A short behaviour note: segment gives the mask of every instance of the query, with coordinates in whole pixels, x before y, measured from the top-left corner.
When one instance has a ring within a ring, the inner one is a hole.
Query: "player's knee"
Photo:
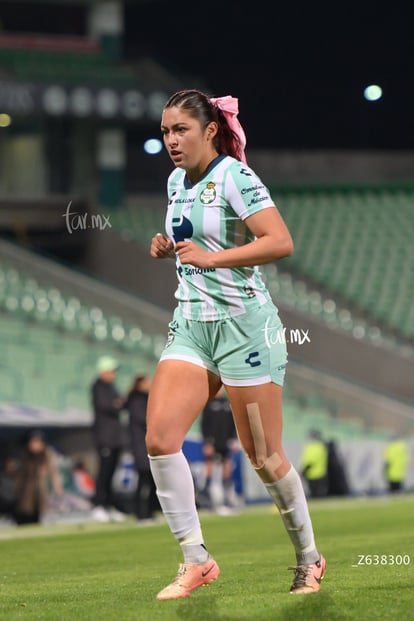
[[[147,432],[146,437],[146,443],[147,451],[150,456],[155,456],[172,454],[178,452],[181,447],[178,443],[173,442],[171,438],[164,434],[155,432]]]
[[[153,435],[147,432],[145,439],[146,449],[147,449],[147,453],[152,456],[155,456],[159,454],[158,450],[158,446]]]
[[[262,456],[258,456],[253,446],[251,447],[243,447],[244,451],[252,466],[255,470],[258,470],[264,466],[265,460]]]
[[[257,456],[255,452],[250,454],[246,453],[252,466],[260,478],[265,483],[271,483],[280,479],[284,472],[284,464],[283,457],[276,451],[268,457],[261,456]]]
[[[272,483],[280,478],[281,472],[283,465],[283,460],[279,453],[276,451],[266,459],[263,464],[258,470],[258,473],[263,482],[268,483]]]

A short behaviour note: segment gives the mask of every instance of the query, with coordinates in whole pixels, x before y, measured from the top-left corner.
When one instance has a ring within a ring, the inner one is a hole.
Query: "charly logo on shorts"
[[[216,198],[216,194],[215,185],[213,182],[208,182],[206,186],[202,192],[201,191],[200,198],[201,202],[205,205],[211,204]]]
[[[255,351],[257,352],[253,352],[249,353],[249,356],[245,359],[245,363],[250,365],[252,367],[261,366],[262,362],[258,359],[259,355],[259,352]]]

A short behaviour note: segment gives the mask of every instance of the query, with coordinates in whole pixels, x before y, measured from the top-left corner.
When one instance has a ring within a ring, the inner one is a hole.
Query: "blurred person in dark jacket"
[[[122,424],[120,418],[120,413],[124,405],[124,399],[118,391],[115,385],[115,381],[119,365],[118,361],[110,356],[101,356],[98,361],[97,366],[98,376],[91,386],[93,413],[94,411],[93,434],[99,462],[96,480],[96,490],[92,515],[93,519],[100,522],[121,521],[125,519],[124,514],[116,510],[112,505],[112,480],[124,445]]]
[[[233,475],[233,451],[239,448],[237,433],[229,401],[226,396],[224,387],[221,387],[215,397],[208,402],[201,415],[201,426],[203,445],[203,453],[205,465],[205,480],[203,489],[198,493],[197,500],[200,508],[215,508],[220,513],[226,509],[235,509],[239,503],[235,494]],[[223,503],[216,506],[211,493],[211,486],[215,464],[221,465],[221,478],[223,497]]]
[[[21,460],[16,475],[16,501],[14,511],[14,519],[18,525],[39,523],[48,509],[50,490],[59,497],[63,492],[63,485],[62,480],[53,451],[47,444],[43,432],[39,430],[31,430],[27,435],[26,441]]]
[[[347,479],[345,466],[338,448],[335,441],[331,440],[327,443],[328,458],[327,456],[327,496],[341,496],[350,494],[350,490]]]
[[[14,511],[16,499],[16,477],[18,470],[18,460],[14,454],[7,454],[2,461],[0,472],[0,515],[10,519],[14,519]]]
[[[130,443],[135,465],[138,475],[138,481],[136,494],[135,513],[138,521],[142,523],[147,523],[154,520],[154,512],[161,510],[156,492],[156,487],[151,473],[145,440],[147,425],[146,419],[147,413],[147,405],[149,389],[151,383],[150,376],[143,374],[138,374],[134,379],[125,403],[125,408],[129,414]]]

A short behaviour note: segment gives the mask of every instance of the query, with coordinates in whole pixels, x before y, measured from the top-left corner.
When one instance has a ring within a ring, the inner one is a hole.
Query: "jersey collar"
[[[184,180],[184,188],[186,189],[190,189],[199,183],[227,156],[224,154],[219,154],[218,156],[211,161],[206,170],[204,174],[195,184],[191,184],[188,179],[186,174],[185,173]]]

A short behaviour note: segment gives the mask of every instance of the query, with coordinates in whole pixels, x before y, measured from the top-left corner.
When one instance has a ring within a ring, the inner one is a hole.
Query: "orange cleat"
[[[321,580],[323,579],[326,567],[326,562],[322,554],[320,558],[316,563],[291,567],[288,569],[295,571],[295,576],[290,591],[291,594],[308,594],[318,592],[320,589]]]
[[[203,564],[187,563],[180,564],[177,576],[168,586],[158,593],[157,598],[159,600],[177,599],[187,597],[194,590],[203,585],[207,585],[218,577],[220,573],[220,569],[214,559],[210,557],[207,562]]]

